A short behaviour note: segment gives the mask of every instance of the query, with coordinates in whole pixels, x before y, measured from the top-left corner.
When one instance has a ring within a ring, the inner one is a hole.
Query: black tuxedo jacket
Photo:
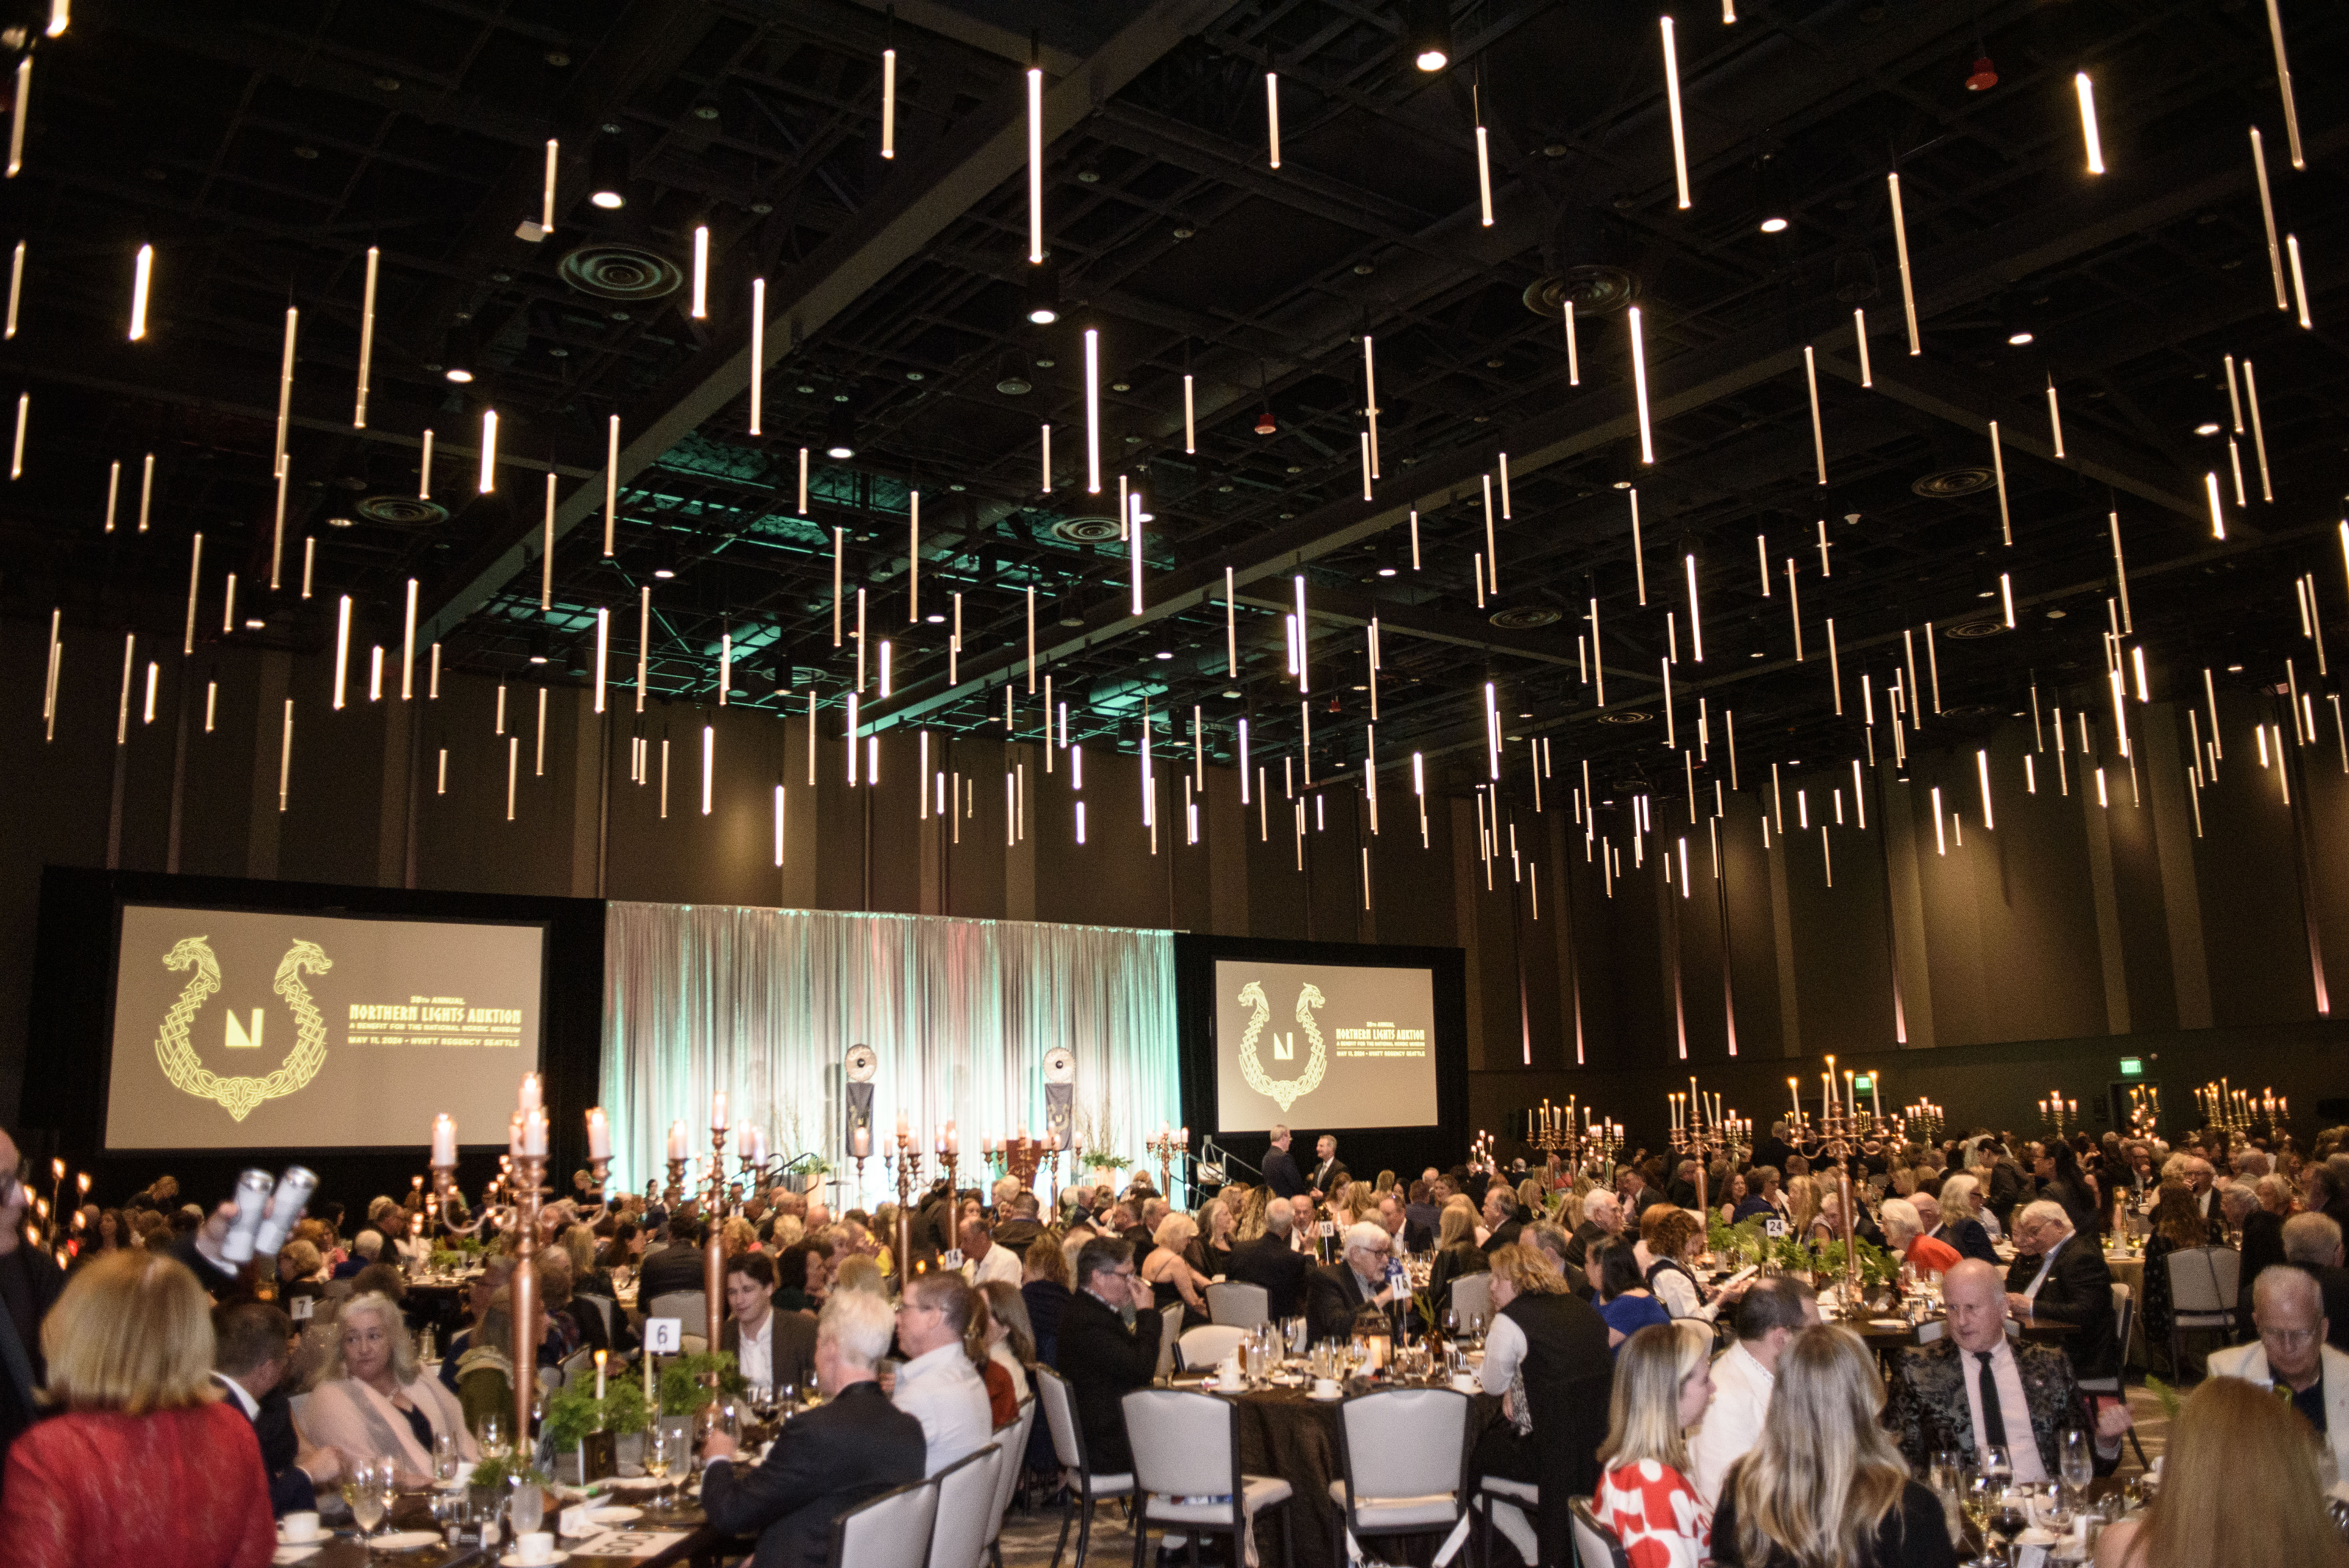
[[[1288,1150],[1275,1149],[1267,1153],[1263,1168],[1263,1174],[1266,1183],[1277,1197],[1292,1198],[1307,1193],[1309,1188],[1293,1155]]]
[[[1326,1197],[1334,1194],[1350,1180],[1350,1175],[1342,1161],[1333,1156],[1325,1170],[1318,1160],[1306,1172],[1308,1190],[1318,1188]]]
[[[2076,1331],[2065,1336],[2062,1346],[2079,1378],[2110,1378],[2117,1370],[2119,1355],[2109,1270],[2095,1235],[2075,1233],[2063,1243],[2034,1300],[2033,1315],[2036,1320],[2071,1325]],[[2017,1256],[2006,1276],[2009,1293],[2024,1293],[2042,1266],[2040,1256]]]
[[[1501,1247],[1519,1241],[1525,1222],[1517,1218],[1511,1218],[1493,1231],[1483,1244],[1483,1250],[1488,1256]]]
[[[895,1408],[873,1380],[851,1385],[823,1404],[787,1422],[766,1460],[754,1467],[723,1460],[708,1468],[701,1505],[712,1528],[733,1534],[758,1532],[754,1568],[824,1568],[830,1558],[832,1525],[845,1511],[885,1490],[923,1480],[926,1453],[920,1420]]]
[[[1956,1221],[1946,1221],[1933,1234],[1957,1250],[1961,1257],[1976,1259],[1997,1264],[2000,1261],[1985,1229],[1979,1221],[1969,1218]]]
[[[1126,1393],[1150,1386],[1155,1375],[1164,1319],[1156,1310],[1142,1309],[1132,1326],[1087,1290],[1074,1291],[1060,1322],[1055,1365],[1070,1384],[1072,1401],[1084,1437],[1089,1466],[1097,1474],[1131,1471],[1132,1460],[1121,1401]]]
[[[1307,1282],[1307,1312],[1309,1336],[1315,1343],[1328,1338],[1350,1339],[1356,1316],[1371,1299],[1361,1289],[1350,1265],[1343,1262],[1313,1269]]]
[[[645,1257],[640,1267],[638,1280],[638,1301],[647,1312],[652,1302],[661,1295],[676,1293],[689,1293],[704,1290],[706,1284],[705,1260],[702,1249],[673,1243]]]
[[[1287,1238],[1269,1233],[1232,1246],[1226,1278],[1260,1286],[1267,1292],[1268,1315],[1274,1321],[1296,1315],[1301,1311],[1305,1282],[1313,1266],[1309,1259],[1289,1245]]]

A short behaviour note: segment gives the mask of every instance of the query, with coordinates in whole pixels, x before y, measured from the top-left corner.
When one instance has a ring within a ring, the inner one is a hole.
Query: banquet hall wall
[[[536,772],[536,686],[509,687],[507,736],[519,738],[513,821],[506,820],[507,739],[494,735],[495,685],[450,674],[438,700],[330,703],[331,659],[234,648],[191,664],[184,736],[176,658],[167,666],[151,725],[134,703],[117,747],[121,643],[68,634],[56,740],[39,739],[45,624],[0,624],[0,810],[16,830],[0,836],[0,1117],[17,1117],[39,870],[45,863],[475,892],[936,913],[1465,948],[1475,1123],[1503,1133],[1524,1104],[1576,1092],[1636,1124],[1691,1069],[1714,1088],[1750,1069],[1757,1088],[1733,1096],[1757,1115],[1783,1100],[1784,1078],[1829,1050],[1862,1066],[1894,1055],[1896,975],[1910,1062],[1888,1063],[1894,1099],[1929,1093],[1966,1118],[2026,1112],[2050,1062],[2158,1052],[2175,1111],[2203,1076],[2290,1094],[2305,1119],[2342,1082],[2316,1000],[2312,950],[2349,986],[2349,896],[2333,872],[2349,838],[2349,783],[2328,746],[2294,752],[2290,806],[2252,748],[2253,698],[2226,705],[2226,760],[2193,817],[2186,713],[2163,703],[2131,709],[2140,775],[2111,774],[2103,807],[2072,756],[2069,795],[2054,788],[2053,752],[2034,753],[2038,793],[2022,787],[2032,725],[2001,720],[1945,739],[1928,723],[1903,783],[1888,764],[1868,779],[1868,830],[1833,829],[1823,856],[1818,823],[1857,814],[1847,758],[1779,769],[1785,828],[1763,847],[1769,763],[1751,739],[1722,825],[1722,882],[1713,882],[1709,814],[1687,831],[1692,897],[1682,897],[1677,843],[1688,818],[1677,754],[1656,748],[1652,841],[1635,866],[1626,798],[1597,815],[1624,868],[1611,892],[1572,812],[1568,730],[1537,816],[1513,747],[1514,806],[1487,885],[1475,798],[1431,796],[1425,849],[1404,770],[1387,769],[1376,837],[1352,780],[1328,789],[1299,864],[1285,799],[1243,809],[1232,770],[1208,767],[1195,846],[1183,841],[1183,759],[1161,754],[1158,852],[1139,821],[1137,761],[1100,749],[1086,759],[1087,844],[1075,845],[1064,753],[1048,776],[1040,743],[933,739],[933,764],[969,778],[971,806],[958,830],[918,816],[910,734],[885,738],[880,786],[850,790],[838,737],[824,739],[809,788],[806,718],[657,702],[640,722],[625,689],[603,725],[578,686],[550,690],[543,775]],[[671,741],[667,818],[657,785],[629,781],[629,733]],[[1026,834],[1005,843],[1006,769],[1025,767]],[[1982,830],[1974,748],[1986,747],[1996,783],[1995,830]],[[702,721],[716,726],[712,812],[699,810]],[[785,866],[773,865],[773,789],[789,785]],[[279,811],[281,716],[294,699],[296,732]],[[204,732],[205,681],[218,680],[216,726]],[[441,747],[449,748],[448,793],[435,789]],[[1529,881],[1511,878],[1511,834]]]

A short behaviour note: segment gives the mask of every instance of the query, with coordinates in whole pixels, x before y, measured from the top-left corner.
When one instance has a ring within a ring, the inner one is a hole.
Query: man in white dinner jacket
[[[2319,1284],[2312,1275],[2288,1264],[2263,1268],[2254,1284],[2254,1320],[2260,1337],[2257,1343],[2211,1353],[2207,1360],[2210,1375],[2238,1377],[2264,1387],[2282,1387],[2291,1389],[2294,1408],[2309,1419],[2326,1444],[2335,1472],[2329,1481],[2349,1477],[2349,1356],[2326,1345],[2328,1327]]]

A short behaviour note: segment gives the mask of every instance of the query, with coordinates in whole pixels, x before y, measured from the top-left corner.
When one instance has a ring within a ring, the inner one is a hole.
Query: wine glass
[[[455,1480],[460,1463],[460,1453],[455,1432],[435,1430],[433,1440],[433,1458],[432,1473],[435,1482],[444,1486]]]
[[[502,1409],[493,1409],[483,1413],[477,1435],[481,1451],[485,1459],[502,1457],[505,1451],[507,1444],[507,1424]]]
[[[2075,1426],[2064,1429],[2059,1434],[2059,1472],[2063,1484],[2071,1491],[2075,1507],[2082,1503],[2094,1474],[2094,1454],[2088,1434],[2085,1429]]]
[[[678,1437],[665,1423],[656,1420],[647,1431],[644,1452],[644,1470],[647,1476],[663,1484],[655,1490],[656,1506],[664,1507],[667,1488],[665,1482],[670,1472]]]
[[[364,1460],[353,1466],[352,1484],[347,1489],[347,1498],[371,1559],[373,1549],[373,1539],[388,1517],[390,1496],[393,1487],[393,1468],[389,1460]]]

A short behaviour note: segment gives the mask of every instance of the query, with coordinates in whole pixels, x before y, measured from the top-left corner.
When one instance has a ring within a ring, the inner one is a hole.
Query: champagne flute
[[[647,1476],[662,1483],[655,1491],[656,1506],[666,1508],[667,1480],[671,1469],[674,1439],[669,1429],[657,1419],[647,1431],[645,1448],[644,1469]]]
[[[2094,1455],[2088,1434],[2084,1428],[2066,1427],[2059,1435],[2059,1473],[2064,1486],[2073,1491],[2075,1507],[2084,1505],[2086,1489],[2092,1481],[2094,1471]]]

